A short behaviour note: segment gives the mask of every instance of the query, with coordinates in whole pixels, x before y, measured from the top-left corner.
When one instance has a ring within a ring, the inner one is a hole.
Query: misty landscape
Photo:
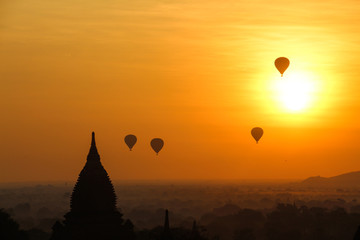
[[[129,219],[133,224],[138,239],[156,239],[159,232],[159,227],[163,227],[165,209],[169,209],[170,229],[181,229],[191,231],[195,219],[202,237],[206,239],[238,240],[249,239],[352,239],[360,222],[360,171],[331,178],[312,177],[303,181],[263,183],[251,181],[237,182],[175,182],[171,184],[164,182],[113,182],[117,197],[117,206],[125,219]],[[58,182],[51,184],[39,184],[33,185],[29,183],[24,186],[20,184],[2,184],[0,191],[0,206],[19,224],[20,228],[28,232],[32,239],[50,239],[52,228],[56,221],[62,221],[64,216],[69,210],[70,199],[74,183],[62,183]]]
[[[277,0],[130,0],[0,0],[0,240],[360,240],[360,152],[359,147],[360,121],[360,0],[303,0],[299,1]]]

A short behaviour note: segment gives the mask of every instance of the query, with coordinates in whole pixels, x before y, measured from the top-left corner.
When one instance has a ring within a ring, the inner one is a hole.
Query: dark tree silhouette
[[[32,228],[34,229],[27,230],[26,233],[28,235],[28,239],[31,240],[49,240],[50,236],[50,234],[40,229]]]
[[[19,229],[19,224],[12,219],[11,218],[9,214],[7,213],[2,209],[0,209],[0,239],[3,240],[28,240],[28,238],[25,232]]]
[[[65,229],[63,225],[58,221],[56,221],[52,228],[52,234],[50,240],[62,240],[65,236],[64,237],[65,233]]]
[[[244,228],[246,229],[236,230],[234,236],[234,240],[255,240],[256,238],[252,229],[248,228]]]
[[[360,226],[359,226],[355,234],[353,239],[356,240],[360,240]]]

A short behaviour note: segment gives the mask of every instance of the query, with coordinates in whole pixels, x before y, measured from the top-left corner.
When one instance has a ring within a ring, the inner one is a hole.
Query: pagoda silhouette
[[[169,218],[168,209],[166,209],[165,212],[165,216],[163,232],[161,238],[161,240],[171,240],[173,239],[172,236],[170,229]]]
[[[79,176],[71,197],[70,210],[65,216],[64,223],[56,222],[53,227],[53,232],[50,240],[131,240],[136,238],[133,230],[133,224],[128,220],[124,221],[121,214],[116,208],[116,195],[110,179],[100,160],[95,141],[95,135],[93,131],[90,150],[88,154],[86,163]]]

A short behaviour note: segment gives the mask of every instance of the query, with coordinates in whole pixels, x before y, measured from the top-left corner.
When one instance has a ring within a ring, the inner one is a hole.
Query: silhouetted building
[[[192,229],[190,239],[192,240],[196,240],[201,239],[196,223],[196,221],[194,220]]]
[[[162,240],[172,240],[172,236],[170,231],[169,220],[168,211],[166,208],[165,212],[165,216],[164,227],[163,233],[161,239]]]
[[[96,146],[94,133],[92,133],[92,140],[90,150],[88,154],[86,163],[80,174],[72,194],[70,207],[72,208],[65,216],[65,220],[62,224],[56,223],[53,228],[53,234],[51,240],[110,240],[127,240],[134,239],[133,225],[130,221],[124,222],[122,215],[116,208],[116,197],[112,183],[106,171],[100,162],[100,158]]]

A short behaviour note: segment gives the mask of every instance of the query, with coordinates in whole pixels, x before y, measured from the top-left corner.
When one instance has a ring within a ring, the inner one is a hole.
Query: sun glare
[[[275,86],[276,90],[277,97],[282,107],[291,112],[300,112],[311,106],[314,96],[315,86],[314,82],[309,75],[301,73],[295,73],[291,74],[285,74],[282,78],[277,81]]]

